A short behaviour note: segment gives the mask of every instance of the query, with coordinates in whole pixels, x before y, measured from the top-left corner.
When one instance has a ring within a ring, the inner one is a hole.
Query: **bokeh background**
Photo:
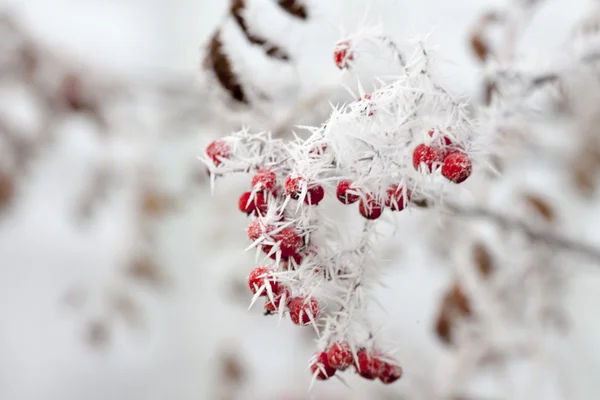
[[[335,381],[320,384],[309,394],[307,360],[315,349],[312,333],[261,315],[260,309],[247,310],[250,298],[243,279],[253,265],[253,256],[246,253],[245,217],[237,213],[237,198],[248,177],[223,179],[212,196],[203,165],[196,159],[206,143],[239,127],[240,119],[207,88],[199,72],[205,46],[211,34],[226,20],[227,0],[13,0],[0,3],[3,22],[0,39],[0,129],[4,134],[0,150],[2,167],[0,241],[0,400],[97,400],[344,399],[425,399],[423,388],[436,383],[435,375],[446,369],[454,356],[436,337],[433,327],[439,302],[452,274],[446,259],[427,244],[427,237],[435,234],[436,224],[418,214],[404,218],[395,241],[425,242],[396,255],[394,240],[387,244],[393,267],[386,270],[385,285],[376,295],[383,307],[373,311],[386,338],[397,346],[407,376],[392,388],[351,379],[352,390]],[[261,22],[291,48],[297,62],[293,68],[281,68],[280,75],[255,76],[258,87],[276,82],[287,97],[280,108],[326,88],[325,100],[342,101],[350,97],[338,89],[338,72],[331,60],[331,49],[340,35],[377,20],[398,40],[413,40],[430,33],[429,42],[444,63],[445,84],[476,99],[481,96],[481,69],[469,46],[469,32],[483,11],[498,2],[475,0],[344,0],[330,0],[314,5],[315,17],[305,27],[274,14]],[[600,303],[600,267],[570,264],[569,289],[562,300],[569,316],[569,329],[556,344],[555,371],[535,382],[549,391],[530,398],[596,399],[600,394],[600,325],[596,314]],[[541,59],[554,49],[590,5],[584,1],[549,1],[525,33],[519,51]],[[527,178],[533,187],[548,189],[563,203],[569,232],[600,243],[595,218],[598,203],[594,196],[584,207],[561,192],[560,185],[542,173]],[[326,117],[327,103],[293,121],[318,123]],[[535,378],[522,366],[507,373],[518,378],[512,383],[525,386]],[[485,393],[487,377],[506,372],[486,371],[477,386]],[[552,385],[567,378],[570,398]],[[256,118],[257,126],[275,129],[277,121]],[[233,43],[232,50],[250,57],[254,54]],[[266,62],[258,57],[249,64]]]

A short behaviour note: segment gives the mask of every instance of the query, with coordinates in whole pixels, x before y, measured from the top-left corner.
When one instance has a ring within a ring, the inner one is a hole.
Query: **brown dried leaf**
[[[220,359],[221,371],[221,375],[225,383],[232,385],[237,385],[242,383],[244,379],[246,374],[244,366],[239,358],[231,354],[223,354]]]
[[[285,61],[289,61],[289,56],[281,49],[277,46],[268,42],[267,40],[250,33],[243,14],[243,11],[245,7],[245,0],[232,0],[230,11],[231,14],[246,37],[250,42],[264,48],[266,54],[271,57]]]
[[[4,208],[10,204],[14,198],[16,189],[15,186],[14,176],[4,171],[0,171],[0,209]]]
[[[473,34],[472,33],[470,42],[471,48],[476,56],[481,62],[485,62],[489,54],[489,49],[487,44],[483,38],[481,32],[477,32]]]
[[[524,196],[527,202],[537,213],[547,221],[551,222],[555,220],[555,212],[552,206],[545,200],[536,195],[531,194]]]
[[[485,246],[481,243],[476,243],[473,247],[473,257],[475,264],[482,275],[487,278],[491,275],[494,270],[494,265],[491,254]]]
[[[133,279],[145,282],[154,286],[162,286],[167,282],[159,266],[150,259],[146,258],[142,258],[133,262],[128,268],[126,272],[127,276]]]
[[[207,55],[204,61],[204,67],[211,70],[215,75],[221,87],[230,94],[231,98],[241,103],[248,104],[249,102],[246,96],[245,92],[238,79],[235,75],[230,61],[224,52],[223,45],[220,38],[220,30],[217,30],[211,39]]]
[[[305,7],[301,4],[299,0],[278,0],[278,5],[282,8],[288,13],[294,16],[303,20],[306,20],[308,17]]]
[[[167,211],[171,208],[172,201],[169,197],[164,194],[152,189],[147,189],[142,192],[142,194],[139,207],[143,215],[147,216],[156,217],[163,215]]]

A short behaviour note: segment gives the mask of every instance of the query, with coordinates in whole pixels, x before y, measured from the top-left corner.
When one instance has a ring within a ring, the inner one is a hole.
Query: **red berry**
[[[325,380],[335,375],[336,369],[329,365],[328,360],[327,353],[321,352],[314,355],[310,368],[313,375],[316,373],[316,378],[320,380]]]
[[[454,146],[454,144],[452,140],[446,135],[442,133],[441,132],[438,136],[438,144],[444,146],[449,147]],[[430,131],[429,129],[428,135],[433,138],[435,133],[435,129],[431,129]]]
[[[293,177],[289,175],[284,182],[285,194],[296,200],[298,199],[302,190],[302,184],[304,179],[301,176]]]
[[[465,154],[459,151],[454,151],[446,156],[443,162],[442,169],[442,175],[452,182],[459,184],[468,179],[472,172],[472,163],[469,157]]]
[[[264,266],[259,266],[253,270],[250,274],[248,279],[248,283],[249,287],[253,294],[256,294],[262,287],[268,288],[262,291],[261,296],[267,296],[269,288],[274,295],[279,292],[279,283],[274,279],[273,274],[273,270],[268,267]]]
[[[255,208],[255,206],[254,201],[249,201],[252,193],[250,192],[244,192],[239,199],[238,204],[239,210],[247,214],[254,212]]]
[[[361,349],[357,354],[357,362],[355,365],[356,370],[362,377],[370,380],[374,380],[380,376],[384,366],[384,364],[381,360],[376,352],[371,350]]]
[[[308,188],[307,194],[304,199],[304,203],[311,205],[318,205],[323,199],[325,194],[324,189],[321,185],[315,185]]]
[[[352,187],[353,182],[349,180],[343,180],[338,183],[336,194],[339,201],[346,205],[354,203],[360,199],[360,195],[352,193],[357,191]]]
[[[273,302],[267,299],[264,306],[265,309],[272,312],[277,312],[282,305],[285,306],[290,300],[290,293],[289,288],[283,285],[278,285],[277,288],[278,292],[273,294]]]
[[[262,219],[256,218],[251,221],[248,226],[247,230],[248,236],[250,240],[255,241],[265,234],[273,230],[275,228],[271,225],[266,225]]]
[[[334,59],[336,66],[340,69],[346,68],[350,66],[350,61],[354,60],[354,55],[350,51],[350,43],[347,41],[340,41],[336,43],[334,50]]]
[[[391,363],[385,362],[381,371],[379,375],[379,379],[385,384],[390,384],[396,381],[401,378],[403,374],[403,370],[399,365]]]
[[[368,105],[363,112],[367,110],[368,109],[369,111],[368,116],[373,116],[375,112],[375,104],[371,101],[372,97],[371,94],[365,94],[363,98],[358,98],[358,100],[359,102],[363,100],[367,101],[368,103]]]
[[[416,170],[419,170],[420,165],[424,164],[426,168],[426,172],[432,172],[437,166],[443,162],[444,152],[440,148],[432,146],[428,146],[424,144],[420,144],[413,150],[413,165]]]
[[[392,184],[388,189],[386,193],[387,195],[385,203],[385,206],[390,208],[393,211],[402,211],[405,206],[404,191],[403,187],[397,184]],[[411,195],[411,191],[408,189],[406,189],[406,202],[410,201]]]
[[[344,370],[353,365],[353,360],[354,362],[352,351],[350,346],[347,342],[344,341],[340,342],[336,342],[331,346],[327,352],[328,361],[330,366],[340,370]]]
[[[291,319],[294,324],[301,325],[307,325],[311,323],[311,320],[317,320],[319,313],[319,304],[316,299],[309,297],[308,298],[302,297],[295,297],[290,300],[288,306],[289,310]]]
[[[272,191],[275,188],[277,180],[276,174],[268,168],[262,168],[257,171],[252,180],[252,187],[256,190]]]
[[[313,148],[309,151],[309,155],[313,155],[313,156],[317,155],[318,156],[323,155],[326,151],[328,147],[326,143],[322,144]]]
[[[209,158],[211,158],[216,167],[222,163],[222,159],[228,159],[230,156],[230,148],[228,144],[223,140],[215,140],[208,145],[206,149],[206,153]]]
[[[372,193],[368,193],[364,198],[360,199],[359,206],[359,211],[362,216],[370,220],[374,220],[379,218],[382,214],[382,208],[381,204]]]
[[[243,193],[238,202],[238,206],[241,211],[248,214],[254,213],[256,215],[265,215],[268,209],[268,205],[266,197],[262,192],[255,193],[253,200],[249,202],[252,192]]]
[[[294,228],[290,226],[283,229],[274,235],[274,241],[279,244],[279,248],[281,252],[281,257],[286,258],[297,255],[303,245],[303,241],[302,237],[298,234]]]

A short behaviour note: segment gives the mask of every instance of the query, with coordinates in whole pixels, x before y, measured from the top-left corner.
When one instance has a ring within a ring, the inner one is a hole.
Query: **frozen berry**
[[[374,380],[380,376],[384,366],[384,364],[381,360],[376,352],[372,350],[361,349],[357,354],[357,358],[356,362],[355,367],[357,371],[362,377],[370,380]]]
[[[309,297],[308,298],[302,297],[295,297],[290,300],[288,306],[289,310],[291,319],[294,324],[301,325],[306,325],[310,324],[312,320],[317,320],[319,313],[319,304],[316,299]]]
[[[309,151],[309,155],[316,156],[324,155],[328,147],[327,144],[323,143],[325,144],[318,145],[314,147]]]
[[[312,360],[310,368],[313,375],[316,374],[316,378],[320,380],[325,380],[331,377],[336,373],[336,369],[329,365],[327,353],[323,352],[315,354]]]
[[[311,205],[318,205],[323,199],[325,194],[324,189],[321,185],[313,185],[308,188],[307,194],[304,199],[304,203]]]
[[[340,41],[336,43],[334,50],[334,59],[336,66],[340,69],[344,69],[350,66],[350,61],[353,61],[354,57],[353,53],[350,50],[350,43],[347,41]]]
[[[346,205],[354,203],[360,199],[359,195],[355,193],[356,191],[352,186],[353,182],[349,180],[343,180],[338,183],[336,194],[339,201]]]
[[[374,220],[379,218],[382,214],[382,208],[381,204],[372,193],[368,193],[364,198],[360,199],[359,206],[359,211],[362,216],[370,220]]]
[[[276,174],[268,168],[263,168],[258,170],[252,179],[252,187],[256,190],[263,191],[261,190],[267,191],[271,191],[275,188],[277,180]]]
[[[403,373],[402,368],[398,365],[394,363],[385,362],[381,370],[379,375],[379,379],[385,384],[390,384],[396,381],[402,377]]]
[[[442,169],[442,175],[451,181],[458,184],[463,182],[471,176],[472,168],[472,164],[470,158],[465,153],[458,151],[454,151],[446,156],[443,162]]]
[[[254,212],[255,208],[255,206],[254,201],[250,201],[251,193],[252,192],[244,192],[239,199],[238,204],[239,210],[247,214]]]
[[[275,234],[273,238],[275,242],[279,244],[279,249],[281,252],[281,256],[284,258],[290,257],[295,255],[299,252],[303,245],[303,239],[292,226],[283,229]]]
[[[284,185],[285,194],[296,200],[299,198],[302,190],[302,184],[304,180],[301,176],[292,177],[291,175],[286,178]]]
[[[273,292],[273,302],[267,299],[264,306],[265,309],[272,312],[277,312],[280,307],[287,305],[290,299],[290,293],[289,288],[283,285],[277,285],[277,293]]]
[[[330,366],[337,369],[341,370],[345,370],[353,364],[353,356],[351,348],[349,344],[344,341],[339,341],[341,342],[336,342],[331,346],[327,352],[328,361]]]
[[[438,132],[437,138],[440,140],[436,140],[437,144],[448,147],[454,146],[454,144],[451,138],[444,134],[440,132],[439,134]],[[434,138],[435,132],[437,132],[433,129],[430,129],[428,133],[429,137]]]
[[[376,104],[371,101],[372,97],[371,94],[365,94],[362,98],[358,98],[358,101],[366,101],[367,105],[363,111],[364,112],[369,111],[367,116],[373,116],[375,112],[375,105]]]
[[[279,283],[274,279],[273,274],[273,270],[268,267],[264,266],[259,266],[253,270],[250,274],[248,279],[248,283],[249,287],[253,294],[255,294],[264,287],[261,296],[267,296],[269,290],[273,293],[279,293]]]
[[[413,165],[416,170],[419,170],[421,165],[425,164],[425,171],[431,173],[437,166],[443,162],[444,152],[440,148],[433,146],[428,146],[424,144],[420,144],[413,150]]]
[[[397,184],[392,184],[388,189],[386,193],[387,197],[386,196],[385,206],[388,207],[393,211],[402,211],[405,206],[405,193],[406,195],[406,202],[410,201],[411,195],[411,191],[408,189],[405,191],[403,187]]]
[[[265,234],[266,234],[275,228],[271,225],[267,225],[263,219],[257,218],[252,220],[248,226],[247,230],[248,236],[250,240],[255,241]]]
[[[252,195],[251,191],[243,193],[238,202],[238,206],[241,211],[247,214],[253,213],[256,215],[265,215],[268,209],[268,205],[266,197],[264,193],[259,192],[254,194],[254,198],[250,202],[250,198]]]
[[[223,159],[228,159],[230,156],[230,148],[228,144],[223,140],[215,140],[208,145],[206,149],[206,153],[209,158],[211,158],[216,167],[221,164]]]

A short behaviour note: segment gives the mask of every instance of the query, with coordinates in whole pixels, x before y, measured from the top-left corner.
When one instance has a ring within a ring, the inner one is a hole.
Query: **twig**
[[[446,208],[456,215],[463,217],[472,218],[486,219],[505,229],[520,231],[530,238],[537,241],[545,243],[549,247],[560,249],[564,251],[580,254],[588,258],[596,263],[600,264],[600,249],[592,245],[579,242],[551,232],[533,227],[526,222],[502,215],[491,210],[480,207],[465,207],[450,203],[445,203]]]

